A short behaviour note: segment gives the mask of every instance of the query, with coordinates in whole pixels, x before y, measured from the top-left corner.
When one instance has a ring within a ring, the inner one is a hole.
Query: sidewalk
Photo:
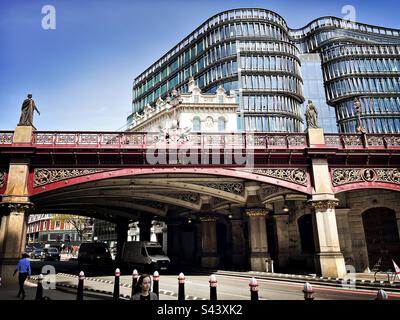
[[[43,290],[43,296],[49,297],[52,300],[76,300],[76,293],[57,290],[53,289],[53,290]],[[16,297],[18,290],[18,285],[12,285],[14,286],[0,287],[0,300],[22,300]],[[35,300],[37,285],[26,280],[25,285],[25,289],[26,295],[25,300]],[[104,300],[100,297],[98,298],[92,295],[85,295],[83,300]]]
[[[89,277],[84,279],[84,295],[92,295],[93,297],[97,297],[102,300],[107,300],[112,299],[114,288],[113,282],[109,281],[99,281],[99,279],[91,278]],[[74,297],[76,300],[76,295],[78,284],[78,277],[74,275],[59,273],[56,276],[56,284],[57,290],[60,290],[72,292],[75,296]],[[120,284],[120,298],[122,299],[129,300],[131,295],[131,285],[125,284]],[[160,290],[159,299],[162,300],[177,300],[177,294],[163,290]],[[37,276],[32,276],[30,282],[36,282]]]

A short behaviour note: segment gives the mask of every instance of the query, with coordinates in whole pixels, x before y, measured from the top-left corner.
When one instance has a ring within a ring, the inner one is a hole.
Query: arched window
[[[199,117],[195,117],[193,120],[193,131],[201,131],[201,122]]]
[[[222,117],[221,116],[218,120],[218,131],[221,132],[225,131],[226,127],[225,129],[225,119]]]
[[[393,268],[392,259],[400,256],[400,242],[395,210],[383,207],[378,207],[369,209],[362,213],[362,218],[368,255],[369,265],[370,268],[379,267],[384,271]]]

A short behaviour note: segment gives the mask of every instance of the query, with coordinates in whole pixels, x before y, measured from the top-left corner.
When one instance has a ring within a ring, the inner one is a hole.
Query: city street
[[[259,287],[259,300],[304,300],[303,291],[304,282],[293,282],[281,280],[257,279]],[[217,292],[219,300],[250,300],[249,282],[249,278],[244,276],[239,276],[235,275],[217,275],[217,279],[218,283]],[[378,290],[352,289],[345,288],[338,286],[333,287],[328,285],[312,285],[315,292],[314,296],[316,300],[374,300]],[[86,277],[91,279],[85,279],[85,285],[96,290],[103,290],[112,292],[113,288],[113,284],[107,282],[113,282],[115,266],[97,266],[93,267],[84,267]],[[77,261],[46,262],[36,261],[32,261],[33,274],[39,274],[40,268],[44,265],[53,265],[58,273],[62,273],[57,276],[57,281],[74,285],[77,285],[78,281],[76,277],[79,273]],[[187,272],[185,275],[185,295],[191,300],[209,299],[209,276]],[[159,296],[163,300],[173,300],[177,298],[178,288],[178,276],[179,272],[171,271],[160,274],[160,293],[167,292],[170,294]],[[132,282],[132,276],[126,273],[122,273],[120,281],[121,285],[130,285]],[[400,292],[392,293],[388,290],[389,299],[400,299]],[[131,289],[126,287],[121,287],[121,294],[126,295],[130,295]],[[102,280],[106,282],[93,281],[94,279]],[[64,276],[68,273],[74,277]]]

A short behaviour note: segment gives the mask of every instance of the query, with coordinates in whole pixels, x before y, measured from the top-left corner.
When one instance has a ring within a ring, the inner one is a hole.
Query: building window
[[[225,119],[222,117],[221,116],[218,120],[218,131],[221,132],[225,131]]]
[[[195,117],[193,120],[193,131],[201,131],[201,122],[199,117]]]
[[[61,224],[59,220],[58,220],[56,221],[55,222],[55,229],[60,229],[60,224]]]

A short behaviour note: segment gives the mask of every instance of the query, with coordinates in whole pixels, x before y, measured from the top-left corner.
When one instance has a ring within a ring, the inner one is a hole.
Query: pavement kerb
[[[84,291],[99,293],[108,295],[113,296],[113,292],[104,290],[99,290],[86,287],[84,287]],[[169,296],[178,297],[178,294],[172,291],[159,289],[159,294],[167,295]],[[114,282],[109,280],[105,280],[96,278],[88,277],[89,278],[85,278],[85,280],[101,282],[109,284],[114,284]],[[56,288],[61,287],[77,289],[79,287],[76,285],[64,284],[56,283]],[[189,296],[185,296],[186,301],[187,300],[206,300],[208,299],[187,295]],[[78,276],[69,274],[61,273],[57,273],[60,275],[73,278],[78,278]],[[130,295],[126,295],[120,294],[120,298],[124,298],[125,299],[130,300]],[[121,283],[120,286],[128,288],[132,288],[131,284],[127,284]],[[37,276],[32,276],[29,280],[37,281]]]

